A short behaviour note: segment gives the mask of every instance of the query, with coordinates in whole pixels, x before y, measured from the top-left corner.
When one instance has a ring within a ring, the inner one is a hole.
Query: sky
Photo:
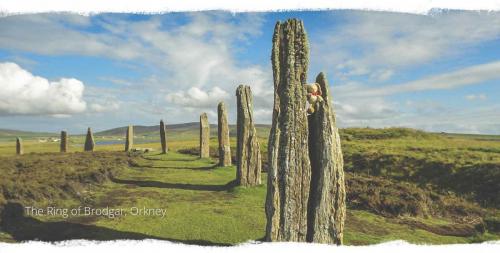
[[[270,123],[274,92],[270,58],[274,26],[277,21],[298,17],[304,21],[310,45],[309,81],[313,82],[318,72],[325,72],[329,81],[339,127],[408,127],[437,132],[500,134],[500,12],[434,11],[426,15],[368,11],[314,11],[247,13],[213,12],[168,13],[153,15],[129,14],[101,14],[86,16],[67,13],[55,13],[6,16],[0,17],[0,129],[56,132],[67,129],[70,133],[83,133],[89,125],[96,131],[127,125],[156,125],[162,119],[171,124],[198,121],[201,112],[207,112],[211,123],[216,123],[216,108],[219,101],[225,101],[229,112],[229,123],[236,122],[235,95],[236,87],[241,84],[251,85],[254,97],[254,115],[257,123]]]

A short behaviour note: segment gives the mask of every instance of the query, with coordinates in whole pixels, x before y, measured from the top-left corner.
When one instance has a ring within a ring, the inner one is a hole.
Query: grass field
[[[15,241],[37,239],[51,241],[82,238],[99,240],[156,238],[193,244],[214,245],[231,245],[253,240],[261,240],[265,232],[265,219],[264,206],[266,187],[243,188],[234,186],[235,167],[216,167],[216,159],[200,159],[196,156],[177,152],[197,147],[196,133],[186,131],[182,137],[176,136],[169,139],[170,152],[164,156],[156,151],[140,154],[122,152],[123,144],[97,145],[96,152],[59,154],[57,142],[40,142],[34,139],[25,141],[26,156],[15,156],[13,142],[0,142],[0,166],[3,176],[0,182],[3,197],[0,202],[4,207],[1,223],[0,241]],[[499,211],[494,207],[480,204],[470,192],[464,193],[456,192],[448,186],[421,176],[423,170],[448,168],[442,164],[454,165],[441,175],[454,174],[475,165],[493,164],[492,171],[498,171],[500,142],[475,138],[395,130],[349,129],[342,132],[348,182],[348,209],[344,242],[349,245],[362,245],[400,239],[415,243],[437,244],[452,243],[466,243],[500,239],[500,233],[495,227]],[[22,216],[14,200],[24,205],[73,207],[82,206],[121,208],[128,210],[133,207],[166,208],[166,217],[129,215],[112,218],[97,216],[72,217],[48,216]],[[77,152],[81,149],[82,137],[73,137],[70,149]],[[136,147],[159,149],[159,142],[141,143]],[[117,140],[118,136],[97,136],[96,139]],[[215,149],[217,139],[211,138],[211,147]],[[261,140],[265,151],[265,128]],[[363,163],[356,160],[358,156],[364,158]],[[483,221],[492,222],[487,227]],[[497,176],[492,182],[500,182]]]

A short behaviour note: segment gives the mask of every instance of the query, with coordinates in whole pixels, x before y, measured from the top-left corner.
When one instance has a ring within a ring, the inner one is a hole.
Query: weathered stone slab
[[[260,146],[257,135],[257,132],[254,125],[253,110],[253,100],[251,90],[249,86],[240,85],[237,89],[236,93],[237,99],[237,169],[236,179],[238,184],[244,186],[252,186],[261,184],[261,159]]]
[[[68,152],[69,142],[68,135],[66,131],[61,131],[60,142],[60,152]]]
[[[309,149],[312,172],[308,214],[308,228],[307,241],[312,242],[334,244],[342,244],[344,223],[346,210],[346,197],[343,164],[343,158],[341,149],[340,138],[336,124],[335,115],[329,92],[329,86],[325,75],[321,73],[316,77],[316,82],[321,88],[323,101],[318,103],[314,113],[308,116],[309,120]]]
[[[126,138],[125,147],[125,151],[131,151],[131,150],[133,146],[133,140],[134,136],[133,131],[133,126],[131,125],[129,125],[126,131]]]
[[[200,116],[200,157],[203,158],[207,158],[210,156],[209,153],[210,130],[210,126],[208,121],[208,117],[206,113],[202,113]]]
[[[19,155],[23,155],[24,153],[23,143],[21,138],[19,137],[17,137],[16,140],[16,154]]]
[[[160,122],[160,138],[161,144],[162,154],[166,154],[168,151],[167,140],[166,131],[166,127],[162,119]]]
[[[283,23],[278,22],[275,27],[273,38],[272,59],[274,82],[274,97],[273,120],[268,145],[269,164],[268,179],[268,188],[266,200],[266,214],[267,218],[266,235],[266,241],[306,241],[307,225],[307,210],[310,187],[311,167],[309,156],[308,133],[308,124],[306,110],[306,94],[305,85],[307,78],[309,48],[306,33],[302,21],[295,19],[290,19]]]
[[[218,104],[218,133],[219,155],[219,166],[231,166],[231,153],[230,144],[229,129],[227,117],[227,110],[223,101]]]
[[[87,131],[84,147],[84,151],[94,151],[95,144],[93,135],[92,131],[93,130],[89,127]]]
[[[274,34],[272,60],[275,91],[272,128],[270,134],[268,152],[270,165],[268,173],[268,191],[266,201],[266,212],[267,218],[266,237],[267,241],[305,241],[321,243],[342,244],[343,230],[345,215],[345,194],[343,162],[339,136],[327,81],[323,73],[319,74],[314,85],[306,86],[308,58],[307,38],[302,22],[298,20],[292,19],[284,23],[277,23]],[[308,95],[306,87],[310,87]]]

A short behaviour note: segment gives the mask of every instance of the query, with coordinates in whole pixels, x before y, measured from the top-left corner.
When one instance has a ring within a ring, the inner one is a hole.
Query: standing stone
[[[166,127],[162,119],[160,122],[160,138],[161,142],[162,154],[166,154],[168,151],[167,141],[166,132]]]
[[[251,90],[249,86],[240,85],[237,89],[236,93],[237,99],[237,173],[236,178],[238,185],[247,186],[253,186],[261,184],[261,159],[260,146],[254,124],[253,111],[253,100]]]
[[[91,129],[89,126],[87,133],[85,141],[84,150],[85,151],[94,151],[95,144],[93,134]]]
[[[68,139],[68,135],[66,131],[61,131],[60,142],[60,152],[67,152],[68,150],[68,144],[69,146]]]
[[[131,150],[133,146],[133,140],[134,136],[133,131],[133,126],[131,125],[129,125],[127,129],[126,134],[125,151],[131,151]]]
[[[24,150],[22,140],[20,137],[17,137],[16,140],[16,154],[18,155],[22,155],[24,154]]]
[[[273,38],[272,61],[274,84],[274,102],[272,127],[270,132],[268,148],[269,162],[266,204],[267,223],[266,228],[266,241],[306,241],[307,225],[307,213],[311,174],[311,166],[309,157],[308,134],[308,124],[306,110],[306,94],[305,85],[307,78],[309,48],[305,30],[302,21],[295,19],[291,19],[283,23],[278,22],[275,27]]]
[[[227,110],[223,101],[218,104],[218,133],[219,155],[219,166],[231,166],[231,154],[230,145],[229,130],[227,118]]]
[[[316,77],[316,82],[321,86],[323,101],[318,104],[314,113],[308,116],[309,120],[309,149],[312,173],[311,176],[311,184],[309,200],[307,241],[312,242],[334,244],[342,245],[344,223],[346,212],[346,194],[344,181],[343,158],[341,149],[340,138],[336,124],[335,114],[329,93],[329,86],[325,75],[321,73]]]
[[[210,128],[208,120],[208,117],[206,113],[202,113],[200,116],[200,158],[208,158],[209,156],[209,150],[210,132]]]

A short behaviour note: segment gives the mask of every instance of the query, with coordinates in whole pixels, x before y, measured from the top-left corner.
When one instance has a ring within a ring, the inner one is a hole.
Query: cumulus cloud
[[[454,108],[450,98],[448,104],[437,101],[427,100],[424,96],[435,90],[451,90],[466,86],[478,85],[473,94],[466,95],[465,99],[472,101],[487,100],[486,96],[481,96],[480,85],[492,80],[500,80],[500,60],[451,69],[450,60],[456,59],[465,59],[480,44],[498,40],[500,36],[500,14],[492,12],[472,12],[450,11],[436,12],[429,15],[419,15],[383,12],[353,11],[340,14],[342,22],[333,21],[328,31],[322,30],[320,34],[313,30],[309,34],[317,37],[311,42],[311,62],[313,66],[321,66],[321,70],[329,70],[334,81],[332,89],[339,122],[341,126],[370,126],[374,127],[397,126],[406,126],[435,131],[456,131],[473,132],[477,131],[490,132],[499,131],[498,125],[490,125],[499,118],[485,113],[479,113],[485,120],[476,117],[474,108]],[[413,92],[427,92],[409,103],[400,102],[403,96],[406,100]],[[426,67],[438,66],[431,73],[425,76]],[[475,121],[466,120],[471,117],[479,119]],[[467,111],[467,115],[459,114]]]
[[[396,110],[397,106],[389,102],[382,98],[376,97],[377,98],[363,99],[339,99],[338,102],[335,102],[335,110],[337,114],[339,121],[345,126],[360,125],[367,124],[374,120],[386,119],[393,118],[401,114]]]
[[[100,80],[115,84],[112,88],[91,91],[96,87],[86,86],[84,98],[88,112],[114,112],[126,121],[133,115],[137,118],[154,120],[162,114],[178,122],[196,120],[202,107],[214,120],[216,103],[223,99],[229,105],[235,105],[235,88],[240,84],[251,85],[254,97],[254,114],[259,123],[270,123],[273,98],[273,82],[269,61],[254,63],[240,57],[248,54],[246,46],[263,32],[264,15],[211,12],[152,16],[133,20],[124,15],[102,15],[86,17],[74,15],[45,14],[12,16],[0,19],[1,30],[0,47],[5,49],[54,56],[67,54],[104,57],[136,69],[146,68],[145,75],[131,80],[123,76],[105,77]],[[310,28],[311,67],[331,71],[335,106],[341,126],[395,126],[399,125],[435,129],[456,124],[454,130],[467,124],[455,111],[445,106],[415,101],[411,104],[398,103],[397,97],[392,95],[440,89],[452,89],[499,78],[500,62],[495,62],[446,71],[450,57],[460,56],[480,43],[499,39],[500,14],[495,13],[457,12],[441,12],[428,16],[379,12],[332,12],[331,16],[341,17],[342,21],[328,24],[331,30],[321,28],[321,35]],[[441,61],[448,63],[434,70],[443,72],[408,80],[420,66],[433,67]],[[478,130],[495,129],[495,126],[486,126],[493,116],[483,115],[489,121],[474,121]],[[481,100],[480,91],[474,91],[464,99]],[[230,119],[236,112],[229,107]],[[405,81],[391,81],[398,77]],[[475,116],[471,113],[462,117]],[[431,126],[430,120],[437,122]],[[126,111],[118,109],[126,107]]]
[[[384,69],[399,70],[462,54],[467,48],[481,42],[490,41],[500,38],[500,14],[495,12],[449,11],[438,12],[427,15],[365,11],[348,12],[343,26],[333,26],[329,32],[323,31],[319,39],[311,42],[312,53],[314,60],[322,65],[332,66],[341,73],[349,76],[376,75],[376,72],[382,73]]]
[[[90,86],[85,89],[84,99],[87,103],[87,114],[100,113],[115,112],[119,110],[124,102],[117,97],[125,95],[124,89],[119,89],[122,87],[102,87]],[[131,107],[130,105],[128,111],[130,111]]]
[[[104,81],[125,86],[130,90],[141,91],[141,97],[150,99],[150,103],[166,110],[182,111],[179,120],[194,120],[188,115],[196,115],[184,110],[189,106],[213,105],[215,100],[224,98],[229,105],[235,102],[234,93],[238,84],[249,84],[254,92],[256,108],[267,106],[273,102],[268,90],[272,90],[271,70],[259,65],[240,62],[235,55],[242,51],[250,39],[262,33],[263,15],[257,14],[237,14],[237,18],[229,13],[219,12],[197,13],[179,15],[165,15],[149,16],[145,19],[132,22],[123,16],[111,15],[101,15],[97,18],[74,15],[46,14],[11,16],[0,19],[0,25],[3,29],[0,39],[0,47],[46,55],[58,55],[71,54],[104,57],[135,65],[140,65],[153,70],[151,75],[132,82],[121,78],[101,77]],[[102,111],[100,102],[95,105],[89,103],[89,111]],[[98,33],[92,27],[99,27]],[[143,110],[151,110],[150,105]]]
[[[105,101],[107,102],[99,103],[92,103],[89,105],[89,109],[91,112],[95,112],[99,113],[106,112],[115,111],[119,109],[120,107],[120,103],[116,101]]]
[[[83,99],[84,84],[79,80],[71,78],[63,78],[57,81],[50,81],[42,77],[32,75],[31,73],[23,69],[15,63],[8,62],[0,63],[0,115],[47,115],[60,116],[69,115],[85,111],[86,107],[86,103]]]
[[[191,108],[215,107],[218,101],[223,100],[228,104],[235,104],[235,88],[241,84],[250,85],[254,96],[256,109],[264,108],[272,103],[272,97],[273,87],[270,69],[264,69],[262,65],[244,64],[238,61],[235,56],[248,39],[260,34],[263,21],[261,16],[252,14],[240,15],[237,20],[226,14],[220,13],[197,13],[189,15],[189,21],[168,29],[164,28],[160,19],[153,19],[137,23],[124,27],[128,33],[132,34],[143,43],[149,45],[150,50],[155,51],[154,56],[148,57],[147,61],[153,62],[156,67],[162,68],[166,74],[148,83],[152,88],[163,91],[165,100],[169,106],[177,106],[177,110],[184,113],[183,118],[191,115],[194,120],[197,114],[186,109]],[[229,112],[234,114],[234,110]]]
[[[189,108],[201,108],[212,107],[216,106],[218,102],[228,98],[229,97],[229,93],[216,86],[207,91],[201,90],[200,88],[194,87],[189,88],[187,91],[181,91],[166,95],[166,100],[176,105]]]

